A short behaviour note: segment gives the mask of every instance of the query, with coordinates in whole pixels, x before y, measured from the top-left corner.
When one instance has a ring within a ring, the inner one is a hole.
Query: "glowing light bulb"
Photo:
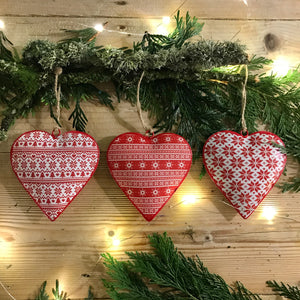
[[[168,25],[170,22],[170,17],[168,16],[164,16],[162,19],[163,24]]]
[[[185,195],[182,199],[182,203],[187,205],[190,204],[194,204],[196,201],[196,197],[193,195]]]
[[[275,216],[277,213],[274,207],[269,206],[265,206],[264,208],[263,206],[263,211],[262,216],[268,220],[269,221],[273,220]]]
[[[103,25],[101,24],[96,24],[94,27],[94,29],[98,31],[98,32],[102,32],[104,29]]]
[[[272,73],[276,75],[274,76],[281,77],[285,76],[288,72],[290,68],[289,62],[283,58],[281,57],[280,57],[275,60],[274,60],[272,69]]]
[[[161,25],[158,26],[156,32],[157,30],[157,34],[163,35],[167,36],[169,34],[168,31],[165,26]]]
[[[4,240],[5,239],[0,238],[0,257],[2,256],[6,256],[9,252],[10,244]]]
[[[5,25],[3,21],[1,19],[0,22],[0,29],[4,29],[5,27]]]
[[[121,241],[119,239],[115,238],[112,239],[112,244],[114,247],[118,247],[120,245]]]

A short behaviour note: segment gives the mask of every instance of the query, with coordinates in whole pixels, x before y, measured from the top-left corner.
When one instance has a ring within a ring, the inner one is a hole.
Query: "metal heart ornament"
[[[138,133],[125,133],[116,137],[111,143],[107,152],[107,159],[109,168],[112,176],[123,192],[147,221],[151,221],[160,211],[181,184],[187,175],[191,166],[192,158],[192,151],[187,141],[182,137],[176,134],[170,133],[164,133],[149,137],[143,135]]]
[[[34,201],[48,218],[52,221],[56,220],[60,215],[74,199],[88,182],[96,170],[99,161],[100,153],[97,143],[92,137],[85,133],[76,131],[72,131],[56,136],[47,132],[35,130],[27,132],[18,137],[14,142],[11,148],[11,156],[10,154],[12,168],[18,179]]]
[[[244,136],[235,132],[229,131],[220,131],[209,137],[203,149],[203,159],[205,167],[211,178],[227,199],[244,219],[249,217],[263,200],[278,180],[284,169],[286,161],[286,157],[274,143],[281,146],[285,146],[283,142],[279,137],[272,133],[263,131],[256,132],[252,134]]]

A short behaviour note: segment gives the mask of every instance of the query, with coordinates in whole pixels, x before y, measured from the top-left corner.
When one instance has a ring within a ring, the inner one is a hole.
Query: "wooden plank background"
[[[103,252],[109,252],[119,259],[125,259],[124,251],[149,250],[146,234],[167,231],[179,249],[189,256],[199,255],[208,268],[224,277],[228,282],[241,281],[251,290],[262,295],[265,300],[277,299],[265,285],[265,280],[274,279],[297,285],[300,278],[300,230],[300,194],[283,194],[275,187],[252,216],[245,221],[228,205],[207,175],[199,182],[201,159],[195,163],[185,181],[159,215],[150,223],[145,221],[118,188],[109,173],[105,159],[107,147],[115,136],[128,131],[143,132],[135,107],[123,102],[117,105],[114,112],[105,107],[88,103],[84,103],[84,109],[89,119],[88,131],[97,141],[101,150],[100,164],[93,178],[63,214],[51,224],[22,188],[11,169],[9,161],[9,150],[14,139],[27,130],[39,129],[51,131],[54,124],[45,108],[29,119],[18,120],[11,130],[8,140],[0,144],[0,280],[17,300],[33,299],[38,288],[44,280],[48,280],[48,292],[58,278],[71,299],[83,299],[87,294],[88,285],[92,285],[99,300],[107,297],[99,279],[105,275],[105,270],[99,256]],[[187,11],[205,21],[202,37],[217,40],[237,40],[246,45],[249,53],[275,58],[281,56],[288,58],[293,65],[300,62],[300,41],[299,37],[300,17],[299,0],[263,0],[259,1],[249,0],[246,6],[242,0],[226,0],[150,1],[142,0],[112,1],[88,0],[84,1],[58,0],[49,1],[27,0],[1,0],[0,5],[0,18],[6,23],[5,32],[19,50],[31,39],[49,39],[55,41],[63,37],[60,28],[77,29],[108,21],[107,27],[98,40],[98,44],[116,47],[127,46],[140,39],[144,31],[154,32],[162,17],[173,14],[179,7],[183,13]],[[276,35],[279,41],[278,47],[272,53],[265,50],[264,37],[269,33]],[[262,217],[262,209],[266,206],[276,207],[277,215],[272,222]],[[195,204],[186,205],[181,203],[183,195],[193,195],[198,198]],[[288,177],[300,171],[298,165],[289,159],[288,164]],[[67,121],[69,112],[63,111],[62,116],[65,131],[71,129],[71,124]],[[119,247],[112,246],[112,235],[122,241]],[[10,300],[8,296],[0,286],[0,300]],[[124,31],[129,34],[119,34]]]

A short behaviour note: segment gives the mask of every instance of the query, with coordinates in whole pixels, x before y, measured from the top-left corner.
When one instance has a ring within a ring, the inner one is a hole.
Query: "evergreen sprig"
[[[119,261],[115,259],[109,254],[103,254],[104,263],[108,270],[107,272],[111,279],[110,280],[104,279],[103,281],[109,295],[113,299],[138,299],[142,300],[151,299],[160,300],[171,299],[178,300],[189,299],[200,300],[204,299],[209,300],[229,300],[233,299],[238,300],[257,300],[262,299],[257,295],[252,293],[245,288],[241,283],[237,283],[236,287],[229,286],[220,276],[209,272],[198,257],[194,260],[185,256],[175,248],[171,238],[165,234],[161,235],[155,233],[149,236],[150,243],[153,248],[153,253],[137,252],[127,252],[130,261]]]
[[[285,285],[285,284],[281,282],[280,284],[275,281],[267,281],[267,285],[272,288],[273,291],[284,297],[288,299],[295,300],[299,300],[300,298],[300,290],[299,288],[295,286],[291,286],[288,284]]]

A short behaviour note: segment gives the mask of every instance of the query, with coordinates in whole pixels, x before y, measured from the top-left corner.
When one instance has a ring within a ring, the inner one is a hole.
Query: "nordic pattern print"
[[[203,156],[204,164],[210,176],[217,186],[231,203],[243,218],[248,218],[262,201],[272,188],[279,178],[284,169],[286,161],[286,155],[282,153],[278,147],[274,146],[274,143],[284,147],[283,141],[275,134],[263,131],[244,136],[235,132],[229,131],[220,131],[209,137],[203,149]]]
[[[71,131],[56,137],[44,131],[31,131],[23,134],[14,141],[11,150],[11,164],[14,172],[25,189],[48,218],[52,221],[56,220],[59,216],[79,193],[95,172],[99,161],[100,152],[97,144],[93,138],[87,134],[75,131]]]
[[[192,162],[192,152],[190,146],[184,138],[176,134],[170,133],[165,133],[149,137],[143,135],[138,133],[126,133],[120,135],[113,140],[109,147],[107,154],[108,165],[111,173],[114,179],[125,194],[147,221],[151,221],[160,211],[183,181],[188,173]]]

